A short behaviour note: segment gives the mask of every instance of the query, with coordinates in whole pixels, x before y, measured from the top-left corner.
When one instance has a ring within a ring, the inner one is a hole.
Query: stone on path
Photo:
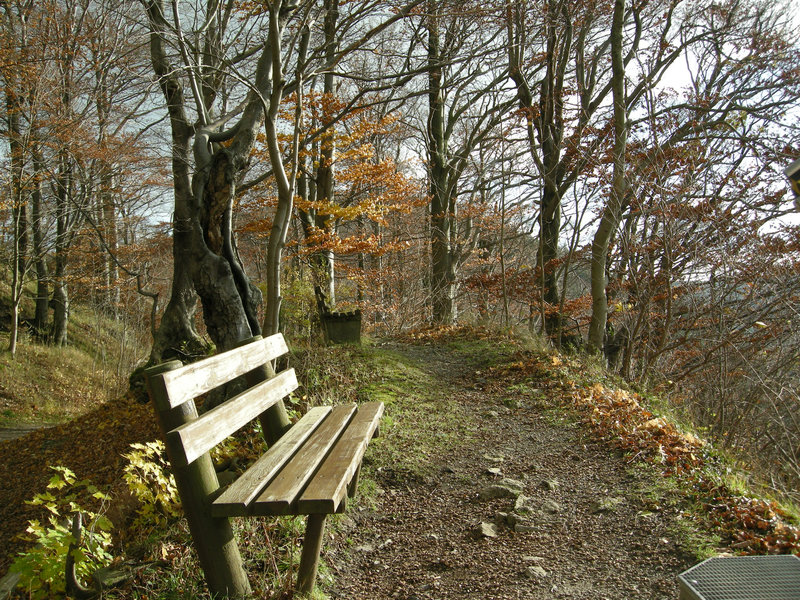
[[[481,522],[479,526],[474,530],[474,532],[478,538],[494,538],[498,536],[498,530],[496,525],[492,523],[485,522]]]
[[[542,510],[547,513],[552,514],[556,514],[561,513],[562,509],[561,505],[556,502],[552,500],[546,500],[542,506]]]
[[[594,502],[590,507],[590,513],[597,514],[605,512],[614,512],[618,506],[624,502],[624,498],[614,497],[604,497]]]
[[[542,567],[538,565],[533,566],[526,567],[526,573],[529,578],[536,579],[540,579],[548,577],[548,572]]]
[[[482,489],[479,493],[480,500],[486,500],[498,498],[516,498],[523,492],[524,484],[520,481],[508,478],[504,478],[498,482],[492,484]]]

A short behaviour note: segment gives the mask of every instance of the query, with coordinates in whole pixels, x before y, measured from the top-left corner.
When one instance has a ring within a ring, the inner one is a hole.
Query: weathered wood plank
[[[295,501],[334,445],[356,411],[356,404],[334,407],[329,416],[304,445],[285,468],[281,471],[252,505],[250,514],[262,516],[293,513]]]
[[[163,374],[163,380],[168,393],[168,408],[172,408],[228,382],[288,352],[288,348],[281,333],[207,358]],[[159,406],[162,411],[166,408]]]
[[[249,505],[262,491],[312,434],[331,411],[331,407],[316,407],[311,409],[275,444],[270,448],[215,500],[212,506],[212,516],[245,516],[249,514]]]
[[[265,410],[280,400],[298,387],[294,368],[282,372],[272,379],[260,383],[219,405],[198,418],[171,431],[167,435],[168,442],[176,451],[176,456],[172,459],[178,464],[189,464],[243,426],[257,417]]]
[[[301,514],[328,514],[336,512],[347,494],[349,484],[355,476],[367,447],[377,428],[384,409],[383,403],[376,402],[361,405],[350,423],[302,494],[297,504],[297,512]]]

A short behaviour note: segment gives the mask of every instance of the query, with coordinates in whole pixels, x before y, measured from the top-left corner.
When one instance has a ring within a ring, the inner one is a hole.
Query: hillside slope
[[[381,436],[369,446],[359,497],[345,516],[336,519],[323,553],[322,589],[330,598],[675,598],[677,574],[710,552],[798,552],[800,534],[777,504],[733,493],[714,473],[717,460],[711,447],[647,411],[641,398],[608,382],[598,369],[551,352],[527,350],[515,341],[488,331],[447,329],[362,348],[340,347],[297,352],[292,359],[302,386],[295,405],[377,400],[387,403]],[[71,422],[0,444],[0,476],[6,484],[0,493],[1,568],[9,564],[6,553],[21,548],[17,537],[37,511],[21,502],[44,488],[51,465],[63,465],[118,493],[123,454],[130,443],[158,437],[150,407],[122,397]],[[158,565],[141,572],[113,597],[121,599],[155,594],[167,578],[177,598],[203,597],[204,586],[190,553],[181,549],[169,565],[169,579]],[[276,527],[267,522],[246,533],[245,553],[279,544],[262,538]],[[284,572],[286,584],[256,584],[266,597],[282,598],[292,572]],[[250,559],[250,577],[264,582],[264,563]],[[156,544],[154,548],[186,548],[186,538]]]

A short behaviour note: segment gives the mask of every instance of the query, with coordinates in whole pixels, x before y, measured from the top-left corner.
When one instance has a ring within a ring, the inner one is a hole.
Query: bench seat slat
[[[347,492],[348,487],[360,464],[369,442],[375,434],[384,409],[382,401],[360,405],[357,413],[322,465],[300,497],[297,506],[298,514],[329,514],[337,512]]]
[[[176,463],[183,466],[192,462],[243,426],[257,417],[268,408],[296,389],[298,385],[294,369],[287,369],[271,379],[261,382],[205,413],[197,419],[182,425],[167,434],[167,442],[170,446],[171,455]]]
[[[168,394],[168,406],[159,406],[160,411],[178,406],[236,378],[288,352],[288,348],[282,335],[276,334],[264,339],[236,348],[221,353],[167,372],[162,375]]]
[[[292,513],[296,500],[339,437],[355,413],[356,404],[335,407],[327,418],[289,463],[276,477],[252,505],[250,514],[261,516],[287,514]]]
[[[249,505],[309,438],[331,411],[331,406],[322,406],[311,409],[253,464],[215,500],[212,506],[212,516],[245,516],[249,514]]]

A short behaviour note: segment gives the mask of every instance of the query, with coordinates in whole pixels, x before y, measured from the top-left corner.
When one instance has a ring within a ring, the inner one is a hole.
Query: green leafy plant
[[[124,455],[128,462],[124,469],[124,479],[133,495],[139,500],[140,504],[135,525],[150,528],[159,528],[165,526],[169,521],[182,517],[180,500],[174,478],[164,457],[164,445],[161,440],[131,444],[132,451]]]
[[[26,530],[28,540],[35,544],[32,548],[17,555],[9,570],[21,575],[18,586],[22,588],[35,600],[48,598],[65,593],[65,561],[71,545],[76,541],[72,534],[71,527],[72,520],[78,513],[82,514],[86,525],[81,546],[72,550],[76,574],[80,579],[88,580],[96,570],[110,564],[114,558],[109,551],[112,543],[111,533],[112,523],[107,517],[84,508],[78,504],[78,498],[87,495],[105,504],[110,498],[87,480],[78,480],[73,472],[65,466],[49,467],[55,472],[47,486],[48,491],[37,494],[26,504],[40,506],[48,511],[46,524],[38,520],[31,520]]]

